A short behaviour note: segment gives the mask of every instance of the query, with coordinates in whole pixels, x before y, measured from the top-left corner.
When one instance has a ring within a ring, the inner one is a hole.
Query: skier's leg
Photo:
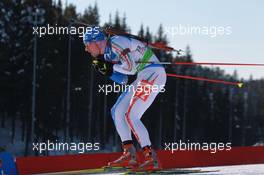
[[[151,144],[148,132],[141,120],[140,120],[143,114],[149,107],[153,102],[159,92],[154,86],[157,86],[159,90],[165,85],[166,79],[166,74],[163,68],[149,68],[144,71],[144,69],[138,78],[140,83],[138,87],[139,87],[142,92],[138,91],[135,92],[131,100],[128,110],[126,114],[126,120],[138,141],[143,149],[143,153],[145,157],[145,161],[141,167],[144,168],[148,168],[152,169],[155,168],[159,168],[160,166],[157,159],[156,154],[151,148]],[[143,91],[146,90],[146,92]]]
[[[136,151],[132,141],[131,132],[130,128],[127,124],[126,120],[125,119],[125,114],[129,106],[130,100],[133,95],[133,91],[130,91],[130,89],[127,89],[126,91],[122,93],[115,104],[111,110],[113,120],[115,124],[116,129],[122,141],[123,154],[117,159],[108,163],[108,166],[113,167],[124,167],[129,168],[137,166]]]
[[[152,104],[159,92],[160,88],[164,86],[166,82],[166,74],[163,68],[157,67],[159,68],[156,67],[152,68],[147,68],[147,70],[143,70],[139,75],[137,81],[138,79],[138,88],[135,92],[131,98],[130,104],[126,113],[125,117],[127,122],[133,133],[137,139],[140,144],[142,148],[146,146],[150,146],[151,144],[148,132],[141,120],[141,118],[144,113],[149,107]],[[159,88],[159,90],[156,89],[158,88],[152,88],[155,86]],[[147,90],[144,92],[139,92],[142,90]]]
[[[117,101],[113,107],[112,106],[111,113],[112,117],[117,131],[120,137],[122,142],[129,140],[132,140],[131,133],[131,131],[125,120],[125,113],[129,105],[129,99],[132,94],[128,94],[130,93],[128,91],[124,91],[119,97]]]

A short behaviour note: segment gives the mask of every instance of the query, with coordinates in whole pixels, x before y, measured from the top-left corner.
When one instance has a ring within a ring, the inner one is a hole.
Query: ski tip
[[[239,88],[242,88],[244,84],[243,83],[239,83],[237,84]]]

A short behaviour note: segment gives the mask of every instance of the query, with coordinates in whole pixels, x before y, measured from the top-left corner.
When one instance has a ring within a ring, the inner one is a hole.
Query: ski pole
[[[196,65],[216,65],[221,66],[219,65],[226,66],[264,66],[264,64],[259,64],[243,63],[218,63],[202,62],[161,62],[147,61],[149,62],[136,61],[136,63],[139,63],[154,64],[171,65],[191,65],[189,66]]]
[[[211,79],[200,77],[187,76],[175,74],[167,74],[167,76],[172,77],[180,78],[184,79],[188,79],[201,81],[205,81],[213,83],[218,83],[230,85],[234,85],[239,87],[240,88],[244,87],[243,86],[243,83],[241,82],[232,82],[221,80]]]

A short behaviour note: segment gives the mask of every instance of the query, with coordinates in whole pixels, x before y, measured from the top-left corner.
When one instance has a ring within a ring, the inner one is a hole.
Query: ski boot
[[[118,159],[108,163],[108,167],[110,168],[119,167],[128,168],[128,169],[137,167],[138,165],[136,155],[136,150],[133,144],[126,144],[124,145],[123,146],[123,154]]]
[[[156,152],[153,150],[152,150],[150,146],[147,146],[143,148],[144,162],[140,165],[139,166],[137,169],[139,171],[152,171],[161,170],[161,164],[158,159],[157,156]]]

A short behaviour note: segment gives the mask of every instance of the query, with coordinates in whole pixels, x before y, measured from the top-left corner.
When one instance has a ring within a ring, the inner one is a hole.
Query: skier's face
[[[105,44],[104,43],[106,42],[100,41],[98,42],[93,42],[86,44],[85,49],[85,51],[89,52],[93,57],[97,57],[99,55],[104,53]]]
[[[97,43],[96,42],[92,42],[87,44],[86,43],[85,51],[89,52],[93,57],[97,57],[99,55],[100,51],[100,49]]]

